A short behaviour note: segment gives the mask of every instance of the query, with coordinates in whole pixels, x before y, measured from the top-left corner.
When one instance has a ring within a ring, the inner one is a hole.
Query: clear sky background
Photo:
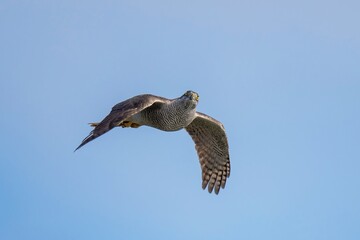
[[[331,239],[360,239],[360,233],[360,14],[360,2],[355,0],[253,1],[158,1],[13,1],[1,0],[0,5],[0,149],[0,240],[32,239],[209,239],[245,239],[249,240],[280,239],[308,240]],[[115,129],[92,142],[75,153],[73,151],[91,129],[86,123],[101,120],[116,103],[138,94],[149,93],[170,98],[178,97],[190,89],[200,93],[199,110],[223,122],[229,138],[232,169],[226,188],[217,195],[201,190],[201,172],[193,142],[185,131],[168,133],[145,127],[137,129]]]

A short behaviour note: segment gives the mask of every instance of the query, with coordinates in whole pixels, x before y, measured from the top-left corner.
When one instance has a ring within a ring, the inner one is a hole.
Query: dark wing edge
[[[170,100],[164,98],[153,95],[147,94],[142,94],[144,95],[139,95],[131,98],[119,103],[114,106],[109,114],[99,123],[81,143],[75,150],[75,151],[91,141],[107,132],[113,128],[117,126],[123,121],[133,115],[141,111],[150,106],[156,102],[162,102],[164,103]]]
[[[230,176],[230,167],[229,148],[227,138],[223,124],[210,116],[197,112],[197,115],[193,122],[185,128],[192,138],[195,143],[195,148],[199,158],[202,171],[202,188],[205,189],[208,185],[208,192],[210,193],[214,190],[217,195],[221,189],[225,187],[227,178]]]

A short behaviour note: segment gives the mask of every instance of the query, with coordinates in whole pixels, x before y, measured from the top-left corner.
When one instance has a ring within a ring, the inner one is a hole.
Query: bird
[[[179,97],[174,99],[170,99],[150,94],[144,94],[135,96],[119,103],[112,107],[111,111],[101,122],[89,123],[94,128],[75,150],[75,151],[82,147],[86,144],[107,132],[115,127],[132,128],[137,128],[143,126],[149,126],[164,131],[176,131],[185,129],[194,141],[202,172],[202,189],[208,188],[209,194],[214,190],[215,194],[219,194],[220,188],[225,188],[226,182],[230,175],[230,166],[229,147],[226,133],[223,124],[217,120],[205,114],[195,111],[199,100],[199,96],[196,92],[189,90]]]

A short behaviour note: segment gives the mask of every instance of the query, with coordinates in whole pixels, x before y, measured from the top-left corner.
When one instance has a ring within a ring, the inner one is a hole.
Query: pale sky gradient
[[[2,133],[0,137],[0,240],[133,239],[177,239],[316,240],[323,239],[356,240],[360,238],[360,32],[360,2],[344,0],[266,1],[156,1],[0,1],[0,101]],[[232,171],[225,189],[217,196],[201,190],[201,173],[193,142],[185,131],[168,133],[145,127],[137,129],[115,129],[90,143],[75,153],[73,151],[91,129],[86,123],[100,120],[108,113],[113,105],[134,95],[150,93],[174,99],[190,89],[200,93],[199,110],[223,122],[229,137]]]

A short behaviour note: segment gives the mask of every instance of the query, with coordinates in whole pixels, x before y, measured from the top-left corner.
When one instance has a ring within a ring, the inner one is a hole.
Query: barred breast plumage
[[[217,195],[220,189],[225,187],[226,181],[230,174],[230,168],[229,149],[225,130],[222,124],[216,120],[202,113],[196,112],[196,107],[200,96],[196,92],[188,91],[183,95],[175,99],[169,99],[149,94],[139,95],[119,103],[114,106],[109,114],[100,123],[91,123],[91,126],[96,127],[90,133],[75,150],[76,150],[115,127],[129,127],[136,128],[143,125],[153,127],[165,131],[176,131],[185,128],[192,138],[195,143],[195,147],[198,154],[202,171],[202,189],[208,188],[210,193],[214,190]]]
[[[196,111],[196,106],[197,102],[190,101],[187,99],[173,99],[169,104],[155,103],[149,107],[127,119],[127,120],[131,122],[135,122],[140,125],[144,125],[156,128],[165,131],[176,131],[182,129],[187,126],[192,122],[195,117]]]

